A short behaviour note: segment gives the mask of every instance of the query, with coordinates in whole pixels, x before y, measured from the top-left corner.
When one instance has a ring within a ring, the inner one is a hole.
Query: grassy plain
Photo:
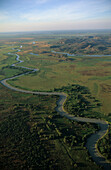
[[[96,49],[96,54],[111,54],[110,45],[111,37],[111,33],[98,34],[100,33],[88,33],[82,34],[68,33],[38,34],[24,34],[0,35],[1,40],[0,45],[0,80],[19,74],[27,70],[15,69],[10,67],[11,64],[16,63],[16,56],[12,55],[8,55],[8,52],[12,53],[16,53],[20,55],[20,59],[25,61],[18,66],[24,66],[32,68],[39,68],[38,72],[23,76],[14,80],[9,81],[9,83],[17,87],[34,91],[49,91],[60,90],[60,88],[64,86],[71,87],[72,84],[87,87],[91,93],[83,95],[81,91],[78,91],[80,99],[78,100],[84,102],[84,104],[90,104],[90,108],[89,110],[82,108],[84,112],[79,108],[76,112],[76,116],[84,116],[102,118],[111,121],[111,115],[111,56],[95,57],[82,56],[82,54],[88,54],[90,50]],[[58,97],[30,95],[14,92],[0,85],[0,120],[1,124],[0,128],[1,136],[1,153],[0,158],[1,167],[6,169],[19,168],[31,168],[33,169],[39,166],[39,169],[44,168],[55,169],[100,169],[91,159],[85,147],[84,146],[87,136],[94,132],[98,127],[95,125],[73,122],[59,116],[54,110]],[[80,43],[81,43],[78,48],[78,55],[74,56],[70,56],[52,53],[52,50],[72,53],[71,50]],[[104,142],[100,142],[100,151],[106,155],[108,151],[110,154],[110,149],[103,150],[103,143],[107,143],[107,136]],[[65,106],[65,108],[74,115],[76,110],[73,110],[73,103],[69,106],[68,100]],[[104,48],[99,48],[104,38],[107,43],[107,49]],[[100,45],[94,43],[92,48],[89,43],[94,42],[95,39],[99,39]],[[72,94],[72,98],[78,99],[78,94]],[[20,52],[17,52],[21,45],[23,46]],[[39,54],[37,55],[33,55],[29,53]],[[79,107],[76,103],[74,107]],[[71,100],[71,96],[69,96],[69,100]],[[109,149],[110,144],[109,142],[108,147]],[[90,42],[88,42],[90,38]],[[104,50],[104,52],[100,49]]]
[[[98,53],[96,51],[95,54],[106,54],[106,52],[104,52],[98,47],[103,46],[102,43],[104,38],[108,45],[107,50],[108,48],[108,54],[111,54],[110,45],[111,38],[110,34],[106,35],[96,35],[94,34],[91,39],[87,36],[82,36],[83,38],[79,37],[79,35],[74,38],[74,35],[70,36],[71,35],[65,37],[62,35],[60,40],[60,35],[52,36],[52,40],[50,35],[43,38],[39,36],[38,41],[37,40],[37,35],[35,38],[32,36],[33,39],[22,39],[18,38],[13,40],[13,44],[15,48],[20,47],[21,44],[23,47],[20,52],[16,52],[20,55],[20,58],[25,62],[18,65],[34,68],[39,68],[39,72],[31,74],[15,79],[17,80],[10,81],[10,84],[13,84],[15,86],[20,87],[24,89],[29,89],[35,91],[50,91],[55,89],[53,88],[59,88],[63,86],[67,86],[69,84],[78,84],[83,85],[89,88],[91,92],[91,94],[95,96],[100,101],[102,105],[100,108],[100,113],[107,115],[111,112],[110,101],[111,103],[111,68],[110,70],[111,64],[111,56],[95,57],[81,56],[81,54],[74,56],[67,57],[66,55],[59,54],[55,54],[50,51],[55,50],[59,51],[65,49],[65,52],[70,52],[71,50],[66,51],[69,46],[69,49],[73,49],[73,45],[77,46],[80,40],[79,50],[82,49],[83,54],[87,53],[87,46],[92,42],[94,50],[98,49]],[[5,61],[5,65],[7,65],[6,63],[10,63],[14,62],[15,57],[13,56],[10,62],[8,61],[10,57],[8,55],[7,61]],[[52,44],[54,46],[60,45],[60,48],[52,48]],[[6,47],[7,51],[14,51],[10,49]],[[32,52],[39,55],[31,55]],[[98,40],[94,45],[94,42],[96,39]],[[12,42],[9,41],[10,46]],[[33,44],[33,42],[34,41],[37,43]],[[68,41],[69,43],[64,44]],[[73,41],[71,40],[73,36]],[[67,41],[66,37],[68,37]],[[66,46],[67,44],[67,48],[65,48]],[[4,47],[2,50],[4,51]]]

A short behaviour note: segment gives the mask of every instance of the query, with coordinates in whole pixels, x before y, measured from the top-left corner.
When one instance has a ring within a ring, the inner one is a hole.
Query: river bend
[[[105,136],[105,135],[108,131],[108,123],[106,121],[98,119],[87,118],[81,117],[76,117],[67,113],[64,109],[63,105],[67,98],[67,94],[63,93],[55,92],[35,92],[14,87],[6,82],[9,80],[14,79],[23,75],[38,71],[40,69],[34,69],[26,67],[20,66],[15,66],[18,64],[23,62],[24,61],[20,60],[20,56],[17,54],[7,53],[10,55],[16,55],[16,61],[18,61],[10,66],[15,67],[17,67],[27,69],[28,72],[27,73],[23,73],[9,78],[4,79],[0,81],[2,85],[3,85],[8,88],[12,90],[24,93],[36,94],[43,95],[58,95],[60,97],[57,103],[57,107],[55,109],[60,115],[65,117],[71,120],[73,120],[79,122],[84,122],[95,123],[99,125],[100,129],[100,130],[96,132],[97,133],[91,135],[88,139],[86,145],[87,150],[88,148],[89,153],[94,161],[99,165],[103,166],[105,168],[103,169],[111,170],[111,163],[102,156],[98,150],[97,145],[98,140]],[[20,51],[19,49],[18,51]]]

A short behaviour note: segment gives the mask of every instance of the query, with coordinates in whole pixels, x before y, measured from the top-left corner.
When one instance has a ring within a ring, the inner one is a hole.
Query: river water
[[[79,54],[81,55],[77,54],[72,54],[61,52],[52,51],[52,53],[60,54],[64,54],[68,56],[81,56],[94,57],[104,57],[111,56],[111,55],[102,55],[104,54],[100,55],[83,55]]]

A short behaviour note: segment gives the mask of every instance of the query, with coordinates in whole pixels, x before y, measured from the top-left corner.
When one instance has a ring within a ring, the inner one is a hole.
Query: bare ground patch
[[[111,75],[111,72],[102,70],[82,70],[84,71],[80,71],[78,72],[84,76],[106,76]]]

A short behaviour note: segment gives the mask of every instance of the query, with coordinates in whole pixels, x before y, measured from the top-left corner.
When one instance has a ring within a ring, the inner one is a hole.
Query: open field
[[[13,44],[13,48],[16,50],[12,50],[12,46],[3,45],[3,49],[1,45],[1,50],[2,54],[5,50],[5,56],[6,58],[4,64],[2,60],[1,68],[10,64],[14,62],[15,56],[7,55],[8,51],[13,53],[22,45],[21,51],[16,53],[20,54],[20,59],[25,62],[18,65],[20,66],[24,66],[32,68],[39,68],[38,72],[26,76],[26,75],[10,82],[12,85],[26,89],[44,91],[49,91],[55,88],[59,88],[63,86],[67,86],[69,84],[78,84],[83,85],[89,88],[93,96],[97,98],[101,102],[102,106],[100,108],[100,112],[107,115],[110,113],[111,107],[110,109],[111,95],[111,56],[96,57],[86,56],[81,56],[78,51],[79,56],[68,56],[64,54],[57,54],[50,52],[53,50],[58,51],[64,48],[65,52],[71,52],[63,47],[65,46],[64,42],[69,43],[65,45],[70,48],[68,49],[72,49],[74,45],[78,47],[77,43],[82,44],[84,41],[85,46],[84,48],[80,46],[79,48],[82,49],[83,54],[87,54],[86,50],[86,46],[89,40],[89,44],[92,42],[95,49],[102,44],[103,40],[107,41],[107,54],[111,54],[110,45],[111,38],[110,34],[96,35],[95,34],[90,37],[88,36],[81,36],[74,38],[74,35],[68,37],[71,39],[66,39],[67,36],[62,35],[62,39],[57,40],[61,35],[56,36],[53,35],[50,41],[51,36],[45,36],[44,40],[42,40],[43,36],[39,37],[37,42],[37,37],[32,36],[33,40],[29,38],[15,38],[10,40],[7,44]],[[100,47],[98,53],[95,52],[95,54],[105,54],[106,52],[101,51]],[[99,40],[94,44],[95,39]],[[39,54],[37,55],[33,55],[29,53]],[[3,79],[3,73],[0,78]],[[15,74],[18,72],[16,69]],[[32,44],[34,40],[35,44]],[[58,48],[51,48],[56,47]],[[3,43],[6,44],[6,42]]]
[[[11,55],[17,53],[20,57],[24,62],[17,65],[32,68],[39,69],[39,71],[8,81],[12,85],[24,89],[35,91],[62,91],[68,93],[69,96],[65,105],[65,109],[70,113],[76,116],[80,116],[100,118],[111,121],[111,56],[105,56],[106,55],[111,54],[111,33],[106,33],[102,34],[96,33],[75,34],[69,33],[54,33],[53,35],[47,34],[36,34],[4,35],[0,35],[1,40],[0,45],[0,80],[20,74],[26,71],[25,69],[10,67],[13,63],[16,63],[16,56]],[[58,168],[63,169],[71,169],[75,168],[80,169],[84,168],[89,169],[100,169],[90,158],[85,147],[86,137],[99,128],[97,126],[89,123],[78,123],[59,116],[54,110],[58,97],[56,96],[43,96],[22,94],[8,90],[0,84],[0,98],[2,99],[0,102],[0,114],[1,126],[0,130],[1,134],[1,146],[2,150],[0,163],[6,168],[10,167],[10,161],[13,168],[24,168],[28,167],[33,169],[39,166],[39,169],[46,167],[50,169]],[[109,159],[111,159],[109,155],[111,149],[110,140],[107,148],[103,149],[103,144],[107,144],[108,136],[99,143],[99,150]],[[67,54],[53,53],[52,50],[60,52],[67,52],[71,54],[75,52],[76,56],[68,56]],[[87,56],[87,54],[103,54],[104,56],[100,57]],[[76,86],[82,90],[76,90],[76,93],[72,87],[72,83],[75,89]],[[17,49],[22,49],[18,53]],[[76,51],[71,51],[76,49]]]

